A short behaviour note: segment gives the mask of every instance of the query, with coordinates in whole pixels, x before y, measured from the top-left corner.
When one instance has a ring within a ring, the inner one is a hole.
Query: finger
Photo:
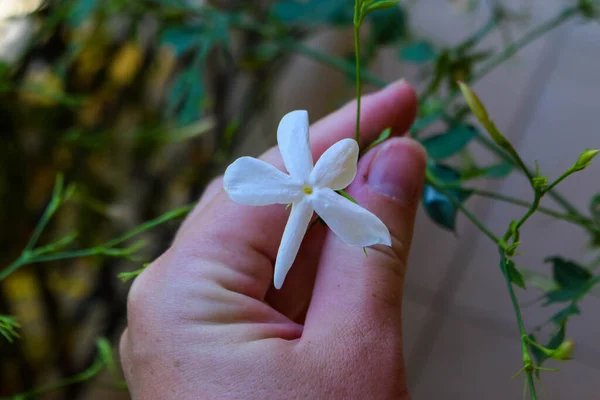
[[[206,187],[198,203],[194,208],[190,214],[188,215],[179,228],[176,235],[176,238],[183,234],[187,229],[189,225],[206,206],[223,190],[223,177],[219,176],[211,181]]]
[[[129,332],[126,327],[121,336],[119,343],[119,357],[121,365],[122,370],[124,374],[125,378],[128,382],[132,382],[131,370],[132,366],[131,361],[129,345],[129,338],[128,336]]]
[[[319,330],[326,326],[348,331],[348,324],[365,324],[386,322],[385,326],[400,329],[401,303],[406,261],[411,243],[415,216],[423,185],[426,162],[426,153],[419,143],[407,138],[394,138],[372,150],[360,161],[357,178],[347,190],[359,203],[379,217],[389,229],[392,239],[392,247],[378,245],[367,249],[368,258],[363,253],[363,249],[349,247],[331,232],[328,232],[323,247],[312,299],[306,319],[305,332],[313,326]]]
[[[255,297],[263,298],[272,281],[272,270],[284,227],[289,215],[283,206],[251,207],[243,206],[230,201],[225,192],[219,192],[216,197],[199,212],[189,224],[185,234],[180,236],[177,242],[179,248],[191,250],[194,257],[201,257],[215,261],[225,266],[230,265],[233,271],[221,270],[220,283],[229,289]],[[416,99],[414,91],[407,83],[399,82],[364,98],[362,110],[363,118],[361,137],[370,142],[376,138],[383,129],[392,126],[396,130],[407,131],[414,118],[416,107]],[[311,148],[314,159],[318,158],[326,149],[341,139],[354,136],[355,109],[346,106],[315,125],[311,130]],[[283,168],[280,154],[275,148],[264,154],[263,159],[279,168]]]

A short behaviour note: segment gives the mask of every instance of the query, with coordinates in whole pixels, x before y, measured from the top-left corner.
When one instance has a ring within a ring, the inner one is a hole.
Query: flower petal
[[[274,285],[277,290],[281,288],[288,272],[293,264],[304,236],[306,232],[313,213],[313,209],[310,200],[306,199],[294,204],[284,231],[281,243],[277,255],[274,272]]]
[[[250,157],[243,157],[238,159],[228,167],[224,175],[224,189],[232,200],[241,204],[256,206],[260,206],[274,204],[288,204],[299,200],[302,196],[302,183],[297,181],[288,175],[269,164],[263,161]]]
[[[336,143],[324,152],[317,162],[310,176],[310,183],[318,187],[328,187],[337,190],[345,188],[353,181],[357,171],[357,164],[359,153],[359,147],[355,140],[351,139],[343,139]]]
[[[277,138],[280,151],[286,168],[292,177],[303,180],[307,180],[313,168],[313,161],[309,143],[309,121],[307,111],[302,110],[298,110],[289,113],[283,117],[278,127]]]
[[[328,188],[322,188],[316,190],[313,196],[313,206],[316,212],[336,235],[348,245],[358,247],[366,247],[377,244],[383,244],[391,247],[391,237],[388,229],[382,221],[371,212],[347,199]]]

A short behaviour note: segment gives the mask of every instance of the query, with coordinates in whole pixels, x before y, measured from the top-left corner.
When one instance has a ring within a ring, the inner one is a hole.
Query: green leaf
[[[118,375],[116,365],[114,361],[113,353],[113,349],[111,344],[109,340],[103,337],[97,339],[96,343],[98,350],[100,359],[101,359],[108,370],[113,377],[115,377]]]
[[[372,41],[377,45],[385,45],[396,42],[400,39],[406,36],[407,30],[407,24],[405,12],[401,7],[395,6],[399,2],[386,2],[389,3],[395,3],[387,9],[379,9],[380,11],[370,13],[367,19],[371,22],[372,32]]]
[[[382,143],[390,137],[391,133],[391,128],[388,128],[381,132],[381,133],[378,138],[367,146],[362,152],[363,154],[367,152],[371,149]]]
[[[592,274],[587,270],[574,262],[566,260],[560,257],[554,256],[545,259],[545,262],[553,264],[553,273],[554,279],[562,289],[563,288],[578,290],[585,286],[590,280],[592,278]]]
[[[17,330],[22,327],[15,318],[7,315],[0,315],[0,333],[9,343],[13,343],[15,338],[19,338],[21,336]]]
[[[205,93],[204,84],[202,78],[202,70],[193,65],[177,76],[172,86],[167,98],[167,113],[170,117],[175,118],[180,126],[184,126],[193,122],[200,118],[200,115]]]
[[[69,24],[73,27],[77,27],[83,22],[92,16],[99,4],[99,0],[77,0],[70,10],[70,13],[68,19]]]
[[[593,197],[590,203],[590,210],[593,217],[595,221],[599,224],[600,224],[600,194],[597,194],[597,195]]]
[[[405,61],[417,64],[421,64],[435,60],[437,54],[432,44],[428,42],[423,40],[419,40],[411,43],[407,46],[401,48],[399,55]]]
[[[452,65],[449,52],[447,51],[442,51],[439,55],[435,63],[434,76],[426,90],[425,90],[423,95],[430,95],[436,92],[440,87],[443,82],[445,77],[451,72],[451,67]]]
[[[353,3],[349,0],[308,0],[304,1],[298,0],[279,1],[273,5],[270,10],[270,15],[283,23],[291,25],[310,25],[321,24],[346,25],[352,24],[354,16],[354,10]]]
[[[507,177],[514,169],[514,165],[510,163],[506,162],[502,162],[482,169],[483,173],[482,175],[487,178],[498,179]]]
[[[558,330],[552,334],[547,344],[542,346],[551,350],[555,350],[564,342],[566,334],[566,328],[563,323]],[[541,351],[542,350],[533,346],[529,346],[532,354],[535,360],[537,365],[540,366],[550,357]],[[537,343],[536,337],[532,334],[528,336],[533,340],[533,341]],[[536,371],[537,374],[540,371]]]
[[[476,132],[474,126],[462,124],[452,128],[446,132],[424,139],[422,143],[430,157],[437,160],[448,158],[464,149],[472,139],[476,136]]]
[[[424,188],[423,197],[423,205],[427,213],[432,220],[440,226],[451,231],[455,231],[456,223],[456,218],[458,210],[447,196],[427,183]],[[454,182],[458,182],[460,176],[458,172],[451,168],[440,164],[430,167],[430,172],[440,181],[445,183]],[[469,191],[458,189],[446,190],[453,198],[462,203],[472,194]]]
[[[348,200],[355,204],[359,204],[358,203],[353,197],[343,190],[339,190],[336,192]]]
[[[461,177],[462,180],[469,180],[477,178],[482,177],[490,179],[499,179],[507,177],[514,169],[514,165],[510,163],[506,162],[500,162],[500,163],[485,167],[477,167],[475,166],[462,172]]]
[[[507,260],[506,265],[507,273],[511,282],[518,286],[524,290],[526,290],[525,280],[524,279],[523,275],[516,267],[514,262],[510,260]]]
[[[138,276],[147,268],[148,264],[146,264],[141,268],[137,270],[129,272],[123,272],[118,274],[117,276],[121,281],[125,283],[126,282],[137,277]]]
[[[369,5],[366,10],[367,13],[383,10],[387,10],[394,7],[398,6],[400,2],[400,0],[378,0]]]
[[[199,29],[199,27],[177,26],[165,30],[161,36],[160,41],[161,43],[170,47],[174,50],[176,56],[180,56],[184,53],[196,47],[200,44],[202,38],[203,30]]]
[[[553,291],[546,294],[546,302],[544,305],[546,306],[554,303],[567,302],[575,300],[580,297],[584,292],[580,289],[559,289]]]
[[[566,307],[555,314],[551,318],[552,322],[553,322],[557,325],[561,325],[565,323],[571,315],[580,315],[580,311],[575,302],[573,302]]]
[[[534,271],[526,269],[520,269],[526,283],[533,287],[543,291],[548,292],[553,291],[559,289],[558,285],[551,279],[544,276]]]

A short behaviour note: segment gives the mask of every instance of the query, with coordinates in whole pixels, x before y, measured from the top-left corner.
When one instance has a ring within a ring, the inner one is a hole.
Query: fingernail
[[[371,164],[367,180],[370,187],[376,192],[398,201],[411,201],[417,196],[417,192],[422,185],[424,178],[424,172],[426,160],[425,151],[419,143],[407,138],[397,138],[388,140],[379,150]]]

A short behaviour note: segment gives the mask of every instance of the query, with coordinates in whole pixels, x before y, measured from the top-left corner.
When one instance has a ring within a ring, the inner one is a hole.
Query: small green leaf
[[[566,307],[555,314],[551,318],[552,322],[557,325],[561,325],[567,322],[568,318],[572,315],[580,315],[580,311],[575,302],[573,302]]]
[[[516,267],[514,262],[510,260],[507,260],[506,265],[507,271],[510,281],[524,290],[526,290],[526,287],[524,278],[522,274]]]
[[[129,272],[123,272],[118,274],[117,277],[124,283],[135,278],[141,274],[147,267],[150,264],[145,264],[143,267],[137,270]]]
[[[180,126],[185,126],[199,119],[204,99],[205,90],[202,78],[202,72],[196,64],[189,68],[177,76],[173,83],[167,99],[167,114],[172,117],[175,117]]]
[[[580,289],[560,289],[552,291],[546,294],[546,300],[545,306],[555,303],[567,302],[575,300],[581,296],[584,292]]]
[[[116,366],[114,361],[112,345],[108,339],[102,337],[102,338],[97,339],[96,343],[98,350],[100,358],[112,376],[115,377],[118,375]]]
[[[14,317],[6,315],[0,315],[0,333],[9,343],[13,343],[15,339],[21,337],[17,330],[22,327]]]
[[[499,179],[507,177],[514,169],[514,165],[506,162],[500,162],[500,163],[485,167],[474,167],[461,172],[461,180],[469,180],[482,177],[489,179]]]
[[[77,0],[71,8],[70,13],[68,19],[69,24],[73,27],[77,27],[86,20],[92,17],[95,11],[99,4],[99,0]]]
[[[510,163],[504,162],[499,163],[488,167],[483,168],[483,176],[487,178],[498,179],[507,177],[514,169],[514,165]]]
[[[277,2],[270,8],[270,15],[283,23],[291,25],[306,25],[327,24],[340,25],[342,26],[352,24],[354,17],[353,15],[354,11],[353,5],[347,0],[330,0],[326,1],[320,0],[289,0]]]
[[[545,259],[545,262],[553,264],[553,275],[555,280],[561,288],[572,289],[578,290],[585,286],[592,278],[592,274],[587,270],[581,266],[571,261],[565,260],[561,257],[554,256]]]
[[[423,197],[423,204],[426,212],[433,221],[442,227],[451,231],[455,231],[456,219],[458,210],[449,198],[443,193],[439,191],[433,186],[426,184],[424,188]],[[460,176],[458,172],[451,168],[443,165],[439,164],[429,168],[431,173],[440,181],[446,183],[458,182]],[[471,192],[461,189],[452,189],[446,191],[456,200],[462,203],[470,196]]]
[[[353,197],[343,190],[339,190],[336,192],[345,198],[349,200],[355,204],[359,204],[358,203]]]
[[[590,203],[590,211],[595,221],[599,224],[600,224],[600,194],[597,194],[597,195],[593,197]]]
[[[462,124],[452,128],[446,132],[424,139],[422,143],[430,157],[437,160],[448,158],[464,149],[472,139],[476,136],[476,132],[474,126]]]
[[[161,36],[160,41],[161,43],[170,47],[174,50],[176,56],[180,56],[184,53],[194,48],[199,45],[203,34],[203,30],[196,26],[191,27],[189,26],[178,26],[176,27],[166,29]]]
[[[553,291],[559,289],[558,285],[551,279],[540,274],[534,271],[527,269],[520,269],[526,283],[533,287],[545,292]]]
[[[390,137],[391,133],[391,128],[388,128],[381,132],[381,133],[378,138],[367,146],[362,152],[363,154],[367,152],[371,149],[382,143]]]
[[[387,45],[396,42],[400,39],[405,37],[407,32],[406,16],[404,10],[400,7],[395,7],[391,6],[385,9],[379,9],[382,11],[373,12],[369,11],[368,21],[370,21],[372,29],[372,40],[375,45]],[[396,6],[399,2],[391,2]]]
[[[434,47],[430,43],[426,41],[421,40],[413,42],[406,46],[401,48],[399,55],[405,61],[417,64],[421,64],[435,60],[437,54]]]
[[[366,11],[369,13],[371,12],[390,9],[390,8],[395,7],[400,4],[400,0],[379,0],[374,2],[368,6]]]

